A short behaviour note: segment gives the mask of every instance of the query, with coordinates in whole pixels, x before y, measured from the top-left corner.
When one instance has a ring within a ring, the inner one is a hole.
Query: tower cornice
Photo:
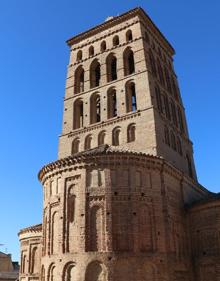
[[[95,35],[115,25],[117,25],[126,20],[135,16],[140,16],[140,18],[146,20],[147,22],[155,32],[157,34],[161,37],[164,42],[166,46],[169,50],[171,54],[171,56],[175,54],[175,50],[169,42],[157,27],[152,20],[145,12],[141,7],[137,7],[133,9],[118,16],[114,17],[111,19],[84,32],[80,33],[77,35],[71,38],[66,41],[69,47],[70,47],[74,44],[78,43],[82,40],[87,39],[87,38]]]

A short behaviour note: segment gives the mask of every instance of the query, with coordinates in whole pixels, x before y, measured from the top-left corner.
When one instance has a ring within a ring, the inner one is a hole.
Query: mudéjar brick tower
[[[174,49],[145,12],[139,7],[116,17],[110,17],[103,23],[70,39],[67,43],[70,49],[70,59],[68,67],[64,107],[62,133],[59,140],[59,153],[58,160],[43,167],[38,175],[43,187],[43,223],[23,229],[18,233],[21,244],[21,260],[20,281],[40,280],[45,281],[197,281],[220,281],[220,196],[210,192],[198,183],[194,164],[192,143],[189,137],[184,109],[173,64]]]

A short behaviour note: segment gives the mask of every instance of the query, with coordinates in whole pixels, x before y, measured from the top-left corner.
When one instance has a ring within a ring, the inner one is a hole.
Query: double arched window
[[[126,111],[129,112],[136,111],[137,109],[136,95],[135,84],[132,82],[128,82],[125,87],[126,93]]]
[[[124,63],[124,74],[125,76],[133,74],[135,71],[134,54],[130,47],[126,48],[123,55]]]
[[[100,95],[98,93],[94,93],[91,97],[90,102],[90,123],[93,124],[101,121],[101,112]]]
[[[75,94],[76,94],[80,93],[84,91],[84,70],[82,66],[80,66],[76,69],[75,74]]]
[[[113,88],[109,89],[109,90],[107,94],[107,104],[108,110],[107,115],[108,113],[108,119],[111,118],[116,117],[117,115],[117,101],[116,90]]]
[[[83,103],[82,99],[77,99],[74,103],[74,115],[73,122],[74,120],[73,128],[76,129],[83,127],[84,123],[84,116],[83,107]]]
[[[106,60],[107,72],[107,81],[110,82],[116,80],[117,80],[117,59],[114,54],[110,53],[112,54],[109,54]]]
[[[165,124],[164,129],[164,135],[165,143],[180,154],[182,157],[183,153],[182,148],[182,144],[181,140],[179,136],[175,136],[174,132],[173,131],[169,132],[169,130],[167,126]]]
[[[90,67],[90,88],[98,87],[100,84],[101,72],[100,68],[100,64],[96,58],[91,64]]]

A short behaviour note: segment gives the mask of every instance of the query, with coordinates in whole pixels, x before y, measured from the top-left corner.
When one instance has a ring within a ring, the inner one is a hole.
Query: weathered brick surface
[[[218,213],[219,205],[219,198],[208,201],[211,195],[207,190],[198,184],[194,165],[192,144],[189,138],[184,111],[172,62],[174,50],[145,13],[140,9],[136,9],[103,24],[68,41],[71,50],[67,76],[62,132],[59,143],[59,160],[44,167],[39,173],[44,195],[42,233],[39,226],[21,231],[20,236],[23,267],[19,280],[65,281],[69,280],[86,281],[172,281],[189,281],[212,280],[219,281],[219,236],[220,230]],[[209,220],[207,225],[203,217]],[[198,201],[204,202],[197,205]]]

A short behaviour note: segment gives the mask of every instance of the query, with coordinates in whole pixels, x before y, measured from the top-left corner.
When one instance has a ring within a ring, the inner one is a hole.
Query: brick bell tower
[[[173,65],[174,50],[152,21],[140,7],[121,15],[107,19],[104,23],[78,35],[67,41],[70,51],[64,104],[63,127],[59,143],[59,159],[41,169],[39,176],[44,192],[42,238],[42,251],[40,281],[150,281],[193,280],[189,235],[184,206],[207,195],[207,191],[198,185],[194,165],[192,144],[189,138],[185,114]]]
[[[184,109],[173,64],[174,49],[142,9],[135,9],[121,16],[107,19],[105,23],[74,37],[67,41],[70,51],[70,59],[68,70],[64,103],[63,128],[59,146],[59,159],[96,147],[102,144],[108,144],[122,149],[136,151],[162,157],[196,180],[196,172],[194,166],[192,143],[189,138]]]

